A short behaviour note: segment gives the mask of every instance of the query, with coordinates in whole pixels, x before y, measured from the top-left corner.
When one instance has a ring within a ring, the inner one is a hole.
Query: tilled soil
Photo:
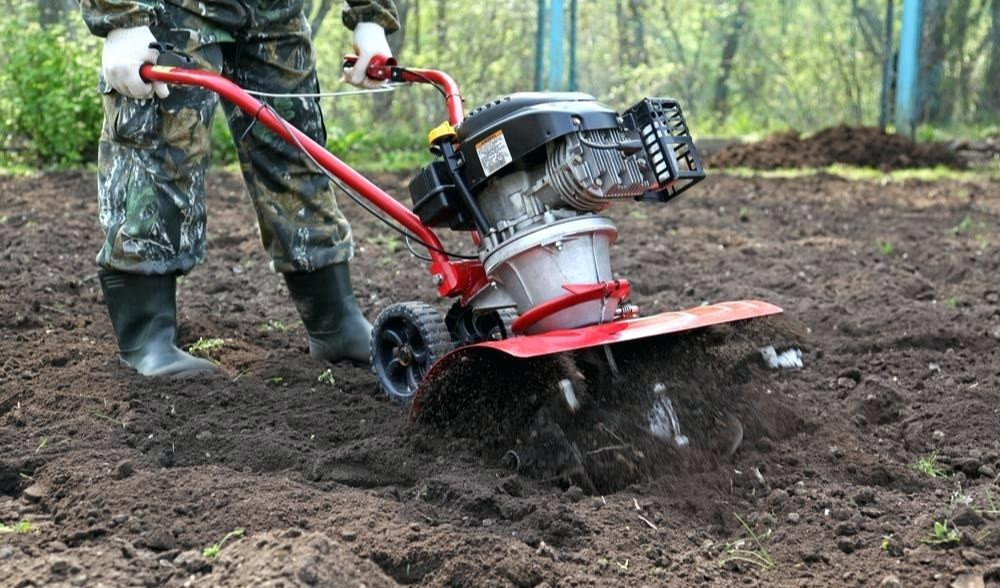
[[[373,394],[375,381],[366,368],[343,364],[329,368],[305,355],[304,332],[279,277],[269,272],[238,177],[228,174],[211,176],[208,260],[180,284],[181,342],[221,336],[220,373],[181,380],[140,378],[119,365],[92,262],[99,243],[94,177],[67,172],[0,181],[0,521],[27,532],[0,532],[0,585],[516,585],[872,585],[945,586],[959,578],[1000,585],[1000,230],[1000,182],[852,182],[821,175],[789,180],[741,179],[718,175],[670,206],[621,205],[613,209],[622,237],[612,253],[618,273],[632,280],[635,300],[646,314],[725,299],[756,298],[773,302],[810,329],[801,370],[766,371],[747,359],[743,371],[699,379],[697,369],[726,371],[732,332],[708,333],[676,340],[661,361],[632,371],[643,389],[662,379],[678,387],[678,413],[692,438],[715,426],[717,452],[679,451],[659,457],[669,463],[623,488],[599,487],[590,495],[571,477],[511,472],[500,437],[411,424],[404,410]],[[376,223],[345,202],[359,246],[354,283],[369,317],[389,303],[415,298],[435,302],[426,272]],[[936,520],[957,533],[957,541],[937,544],[930,538]],[[200,553],[238,527],[246,534],[226,541],[215,560]],[[698,398],[709,399],[720,411],[694,418]],[[918,460],[934,457],[932,476],[914,469]],[[382,177],[381,182],[403,193],[402,178]],[[631,469],[604,469],[607,479]]]
[[[875,127],[855,127],[841,125],[821,130],[805,138],[795,131],[776,133],[759,142],[731,144],[708,156],[709,165],[715,167],[747,167],[759,169],[810,167],[825,167],[836,163],[879,168],[886,171],[897,169],[942,166],[960,169],[967,167],[966,159],[943,143],[917,143],[902,135],[886,133]]]

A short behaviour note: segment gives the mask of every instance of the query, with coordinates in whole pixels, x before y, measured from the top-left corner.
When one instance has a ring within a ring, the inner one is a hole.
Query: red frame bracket
[[[564,285],[563,287],[568,293],[562,296],[554,298],[538,305],[520,315],[512,324],[512,331],[516,334],[522,334],[533,325],[547,317],[577,305],[595,300],[614,298],[620,301],[626,299],[630,293],[630,282],[623,280],[606,281],[593,284],[584,284]]]

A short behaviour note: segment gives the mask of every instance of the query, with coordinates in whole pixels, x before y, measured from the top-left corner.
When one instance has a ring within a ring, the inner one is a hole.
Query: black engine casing
[[[516,169],[519,164],[526,166],[538,165],[544,158],[544,149],[535,158],[530,155],[548,142],[577,131],[615,128],[619,125],[617,112],[598,102],[592,95],[576,92],[524,92],[504,96],[473,110],[457,129],[464,163],[464,178],[469,188],[474,191],[487,180],[477,152],[477,144],[499,131],[502,132],[513,161],[510,165]]]

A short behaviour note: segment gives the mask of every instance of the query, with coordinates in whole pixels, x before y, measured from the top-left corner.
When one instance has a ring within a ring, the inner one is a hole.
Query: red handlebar
[[[413,83],[426,83],[434,85],[440,88],[444,94],[450,122],[453,126],[457,126],[464,118],[463,103],[458,84],[447,74],[441,71],[400,67],[393,57],[373,56],[365,74],[368,78],[378,81],[391,81]],[[353,67],[359,57],[352,55],[347,55],[344,59],[343,68]]]

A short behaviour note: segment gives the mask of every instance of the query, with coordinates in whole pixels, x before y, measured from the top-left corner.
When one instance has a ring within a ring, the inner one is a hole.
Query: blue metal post
[[[919,56],[923,10],[922,0],[904,0],[898,62],[896,97],[895,124],[897,133],[904,133],[911,137],[915,136],[918,108],[918,90]]]
[[[551,0],[549,6],[549,29],[550,33],[548,83],[548,90],[562,90],[564,82],[564,0]]]

